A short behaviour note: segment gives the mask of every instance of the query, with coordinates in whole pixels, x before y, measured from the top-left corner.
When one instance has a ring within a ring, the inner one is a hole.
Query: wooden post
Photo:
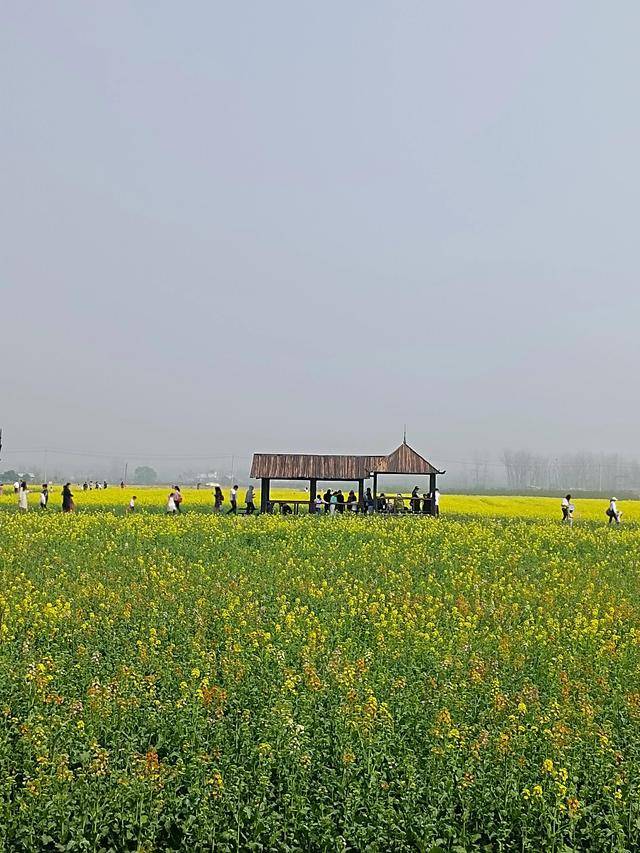
[[[430,516],[436,516],[435,500],[436,478],[436,474],[429,474],[430,482]]]
[[[358,482],[358,511],[363,512],[365,511],[364,504],[364,480],[360,479]]]
[[[315,501],[317,494],[317,479],[310,479],[310,496],[309,513],[315,512]]]
[[[378,512],[377,495],[377,473],[373,473],[373,487],[372,492],[374,507],[374,512]]]
[[[269,503],[270,497],[270,478],[261,478],[261,501],[260,510],[262,514],[268,512]]]

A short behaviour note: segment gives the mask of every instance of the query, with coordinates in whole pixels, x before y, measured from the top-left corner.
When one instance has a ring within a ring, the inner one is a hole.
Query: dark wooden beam
[[[268,512],[268,508],[270,497],[270,478],[262,478],[261,481],[261,506],[260,504],[261,513],[265,513]]]
[[[429,474],[430,488],[430,515],[435,516],[436,514],[435,500],[436,478],[436,474]]]

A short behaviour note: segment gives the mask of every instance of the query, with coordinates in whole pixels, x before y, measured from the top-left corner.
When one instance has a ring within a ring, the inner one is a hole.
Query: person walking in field
[[[166,508],[166,514],[173,515],[177,514],[177,508],[175,500],[175,490],[172,490],[168,497]]]
[[[237,515],[237,498],[239,487],[236,483],[232,488],[230,492],[230,507],[226,514],[232,514]]]
[[[42,486],[40,494],[39,505],[41,510],[46,510],[48,506],[49,493],[48,486],[45,482]]]
[[[573,517],[574,507],[571,501],[571,495],[567,494],[561,501],[562,519],[562,523],[572,527],[573,523]]]
[[[75,507],[69,481],[63,486],[62,497],[62,509],[63,513],[69,513],[74,511]]]
[[[135,510],[135,508],[137,497],[138,496],[132,496],[128,505],[127,512],[132,514]]]
[[[214,489],[214,513],[220,513],[222,509],[222,505],[224,501],[224,496],[221,489],[218,484]]]
[[[254,488],[251,484],[247,489],[245,497],[246,511],[246,515],[250,515],[255,512],[254,493]]]
[[[618,510],[617,505],[617,498],[613,496],[610,500],[609,506],[606,512],[609,519],[609,526],[614,522],[619,525],[620,523],[622,513]]]
[[[18,497],[18,504],[20,512],[28,512],[28,490],[27,486],[26,481],[19,482]]]
[[[177,513],[181,514],[181,504],[183,500],[183,497],[180,490],[180,486],[174,486],[174,501],[176,508]]]

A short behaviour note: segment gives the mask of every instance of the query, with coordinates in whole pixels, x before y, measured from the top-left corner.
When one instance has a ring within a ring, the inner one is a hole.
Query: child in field
[[[39,506],[40,504],[40,509],[45,510],[47,509],[48,503],[49,494],[48,487],[46,483],[44,483],[41,490],[40,495]]]
[[[174,502],[178,513],[181,513],[181,504],[183,500],[183,497],[180,490],[180,486],[174,486]]]
[[[222,509],[222,504],[224,501],[224,497],[220,486],[216,485],[214,491],[214,513],[220,513]]]
[[[174,515],[176,514],[177,510],[175,499],[175,491],[172,491],[169,495],[166,509],[166,513]]]
[[[135,503],[137,499],[137,495],[136,497],[135,495],[131,497],[128,507],[128,512],[131,513],[135,511]]]
[[[323,509],[324,501],[322,495],[318,494],[315,499],[314,504],[314,509],[316,514],[320,514]]]

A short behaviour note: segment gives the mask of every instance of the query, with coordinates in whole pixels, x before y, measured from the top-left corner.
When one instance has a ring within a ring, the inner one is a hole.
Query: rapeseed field
[[[131,489],[76,493],[78,513],[62,516],[55,492],[47,510],[18,514],[12,494],[0,498],[0,851],[140,850],[424,850],[636,850],[640,848],[640,530],[633,522],[608,530],[602,502],[577,502],[574,529],[560,526],[557,500],[442,496],[442,518],[282,517],[227,518],[210,514],[210,492],[186,490],[183,517],[163,516],[166,489],[135,489],[140,504],[134,515],[123,514]],[[621,503],[627,521],[637,514]]]

